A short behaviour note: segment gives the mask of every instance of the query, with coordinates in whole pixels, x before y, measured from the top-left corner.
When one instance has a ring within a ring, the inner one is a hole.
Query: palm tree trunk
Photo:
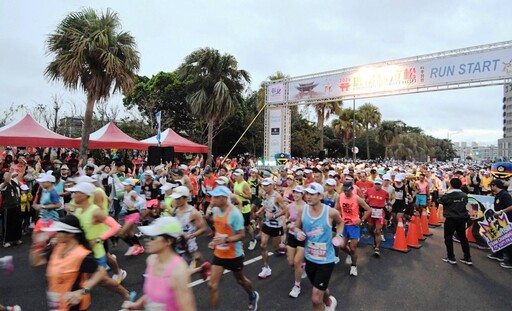
[[[213,120],[209,120],[208,123],[208,138],[207,136],[208,144],[208,152],[206,164],[210,166],[212,165],[212,160],[213,162],[212,155],[213,137],[213,132],[214,124]]]
[[[388,159],[388,147],[386,143],[385,148],[385,150],[384,159]]]
[[[367,156],[367,160],[370,160],[370,153],[369,142],[369,138],[368,127],[367,127],[365,132],[366,140],[366,146]]]
[[[95,101],[95,97],[91,94],[87,94],[87,101],[82,130],[81,142],[80,147],[80,160],[81,158],[84,164],[87,160],[87,156],[89,141],[89,136],[91,131],[93,112]]]
[[[349,142],[345,142],[344,144],[345,146],[345,159],[348,159],[348,150],[349,150],[348,146]]]

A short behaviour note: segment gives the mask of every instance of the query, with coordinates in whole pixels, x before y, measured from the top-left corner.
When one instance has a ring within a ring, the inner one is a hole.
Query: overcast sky
[[[496,42],[511,40],[512,21],[509,10],[509,1],[339,1],[266,0],[140,1],[133,0],[111,1],[46,0],[42,1],[17,0],[0,2],[0,104],[3,109],[12,103],[33,105],[50,103],[54,94],[66,101],[84,102],[86,97],[80,92],[67,91],[60,83],[50,83],[43,77],[43,72],[50,59],[45,53],[45,39],[68,13],[86,7],[102,10],[110,8],[118,12],[122,20],[123,30],[130,31],[136,39],[141,56],[141,75],[151,76],[161,71],[174,71],[187,55],[197,48],[212,47],[235,56],[241,68],[250,72],[252,79],[251,88],[256,90],[261,82],[277,71],[293,76],[315,73],[383,61]],[[502,108],[503,86],[488,87],[388,97],[356,101],[356,106],[368,101],[378,106],[385,120],[400,119],[409,125],[422,127],[427,133],[440,138],[450,137],[454,141],[493,143],[502,135]],[[121,96],[111,98],[114,103],[121,103]]]

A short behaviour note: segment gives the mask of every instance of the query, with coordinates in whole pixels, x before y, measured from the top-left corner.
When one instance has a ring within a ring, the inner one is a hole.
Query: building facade
[[[498,153],[497,158],[501,160],[508,161],[512,159],[512,84],[505,84],[504,87],[504,93],[502,101],[503,129],[503,138],[498,140]]]

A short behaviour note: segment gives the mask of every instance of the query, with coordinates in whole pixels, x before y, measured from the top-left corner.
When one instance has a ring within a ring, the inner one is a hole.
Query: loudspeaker
[[[174,160],[174,147],[165,147],[161,149],[163,149],[162,156],[162,163],[164,163],[165,164],[167,162],[172,163]]]
[[[162,155],[163,151],[161,150],[164,148],[155,146],[150,146],[148,149],[148,154],[147,161],[148,165],[160,165],[161,163]]]
[[[161,163],[172,162],[174,159],[174,147],[164,147],[150,146],[148,149],[148,154],[147,161],[148,165],[160,165]]]

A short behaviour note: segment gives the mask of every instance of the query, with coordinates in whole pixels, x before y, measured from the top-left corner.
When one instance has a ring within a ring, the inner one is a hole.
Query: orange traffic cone
[[[476,243],[476,239],[474,237],[472,233],[472,226],[469,226],[466,230],[466,236],[468,240],[468,242]]]
[[[423,241],[426,240],[426,239],[423,234],[423,228],[422,230],[421,220],[420,216],[418,212],[415,213],[416,217],[416,221],[415,223],[417,236],[419,241]]]
[[[440,226],[440,225],[437,212],[437,208],[434,206],[433,205],[430,209],[430,215],[428,223],[429,226],[437,227]]]
[[[421,217],[421,224],[422,232],[423,236],[431,236],[432,234],[431,232],[430,234],[429,228],[427,216],[427,214],[426,210],[423,210]]]
[[[438,219],[439,223],[444,223],[445,221],[445,219],[443,215],[443,205],[441,204],[439,205],[438,214]]]
[[[415,216],[412,216],[409,226],[407,236],[406,238],[407,246],[414,248],[421,248],[422,246],[423,245],[419,244],[416,224],[417,220]]]
[[[406,240],[404,227],[403,223],[402,218],[399,218],[395,236],[394,244],[393,245],[392,250],[398,251],[406,253],[410,251],[407,246],[407,242]]]

